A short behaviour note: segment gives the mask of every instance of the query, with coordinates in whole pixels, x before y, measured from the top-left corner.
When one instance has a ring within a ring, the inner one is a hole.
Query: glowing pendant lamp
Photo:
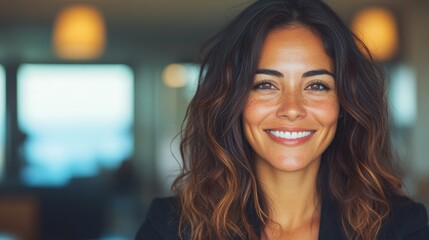
[[[398,32],[396,20],[393,14],[387,9],[379,7],[370,7],[362,10],[356,15],[352,23],[352,30],[362,39],[373,55],[376,60],[383,61],[390,60],[396,53],[398,46]]]
[[[79,60],[88,60],[95,59],[101,56],[104,50],[106,43],[104,19],[100,12],[94,7],[83,5],[73,5],[62,10],[58,15],[54,25],[53,36],[53,44],[54,50],[57,56],[64,59]]]

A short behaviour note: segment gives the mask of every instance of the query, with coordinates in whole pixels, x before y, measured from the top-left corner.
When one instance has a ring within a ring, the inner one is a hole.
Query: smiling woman
[[[322,42],[318,35],[303,25],[296,24],[270,32],[264,42],[252,87],[243,110],[243,130],[246,138],[254,152],[254,159],[255,171],[266,199],[271,203],[267,214],[271,216],[263,231],[263,236],[268,239],[298,238],[318,239],[320,220],[320,206],[315,183],[322,155],[332,141],[336,131],[339,113],[339,105],[333,74],[333,64],[331,59],[324,50]],[[298,228],[290,214],[298,214],[298,221],[302,222]],[[285,204],[285,200],[293,196],[294,200]],[[307,204],[296,204],[296,201]],[[277,226],[281,227],[279,232]]]
[[[208,41],[202,51],[200,81],[195,95],[190,104],[181,138],[182,172],[173,185],[174,197],[153,200],[145,222],[138,232],[136,239],[306,239],[361,239],[365,240],[384,239],[429,239],[426,210],[423,205],[414,202],[401,191],[402,182],[395,162],[396,158],[390,144],[388,114],[385,96],[385,77],[363,44],[328,6],[319,0],[260,0],[249,6],[221,31]]]
[[[332,61],[325,51],[321,39],[309,29],[299,24],[269,33],[262,48],[260,59],[252,87],[243,111],[243,129],[246,137],[255,153],[256,168],[259,176],[275,176],[271,170],[269,175],[262,170],[267,162],[270,168],[280,170],[280,174],[285,171],[297,171],[311,168],[316,177],[321,156],[331,142],[335,134],[339,111],[339,105],[333,75],[333,66]]]

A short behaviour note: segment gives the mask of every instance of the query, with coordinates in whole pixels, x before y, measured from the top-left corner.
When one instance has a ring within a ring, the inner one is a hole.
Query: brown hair
[[[388,132],[388,112],[386,98],[384,73],[374,62],[363,44],[327,5],[317,0],[260,0],[250,5],[228,25],[207,42],[202,51],[200,81],[195,95],[188,108],[181,137],[182,172],[173,185],[173,190],[180,202],[180,231],[182,236],[188,236],[192,239],[227,239],[235,236],[244,239],[259,239],[258,231],[268,220],[266,206],[255,174],[252,150],[243,134],[241,121],[243,108],[250,90],[254,73],[258,63],[262,44],[268,33],[274,29],[296,23],[306,26],[317,32],[323,41],[325,49],[334,62],[338,98],[341,107],[336,136],[331,144],[323,154],[317,182],[319,192],[339,204],[339,212],[345,236],[350,239],[375,239],[384,219],[388,216],[391,196],[400,192],[401,182],[395,165]],[[259,226],[252,222],[249,211],[257,218]]]

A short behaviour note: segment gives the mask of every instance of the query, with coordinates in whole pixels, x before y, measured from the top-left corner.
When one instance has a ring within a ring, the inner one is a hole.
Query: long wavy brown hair
[[[242,111],[248,95],[259,59],[262,44],[270,31],[296,23],[306,26],[317,32],[323,41],[326,52],[333,59],[337,93],[341,108],[335,137],[322,157],[317,183],[318,193],[338,203],[343,233],[349,239],[376,239],[383,222],[389,215],[392,195],[400,194],[401,184],[388,132],[389,124],[384,73],[372,59],[366,47],[324,2],[316,0],[261,0],[253,3],[237,16],[232,22],[206,42],[201,52],[201,73],[197,91],[189,106],[181,134],[181,154],[183,161],[182,172],[175,181],[172,188],[179,201],[180,211],[180,234],[183,238],[211,240],[236,237],[244,239],[260,239],[259,232],[268,221],[267,207],[255,173],[253,152],[243,133],[242,126]],[[252,217],[258,219],[257,223],[252,222]]]

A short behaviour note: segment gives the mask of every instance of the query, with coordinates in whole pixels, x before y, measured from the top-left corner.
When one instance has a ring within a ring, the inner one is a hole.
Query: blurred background
[[[62,0],[12,1],[0,0],[0,239],[132,239],[143,220],[149,203],[154,197],[170,195],[170,186],[180,167],[177,135],[187,107],[194,90],[198,67],[195,63],[195,55],[202,42],[253,1],[241,0],[182,0],[178,1],[156,0],[79,0]],[[429,0],[423,0],[326,0],[353,29],[365,39],[389,76],[389,102],[394,123],[392,134],[406,172],[404,190],[429,207],[429,93],[429,16]]]

